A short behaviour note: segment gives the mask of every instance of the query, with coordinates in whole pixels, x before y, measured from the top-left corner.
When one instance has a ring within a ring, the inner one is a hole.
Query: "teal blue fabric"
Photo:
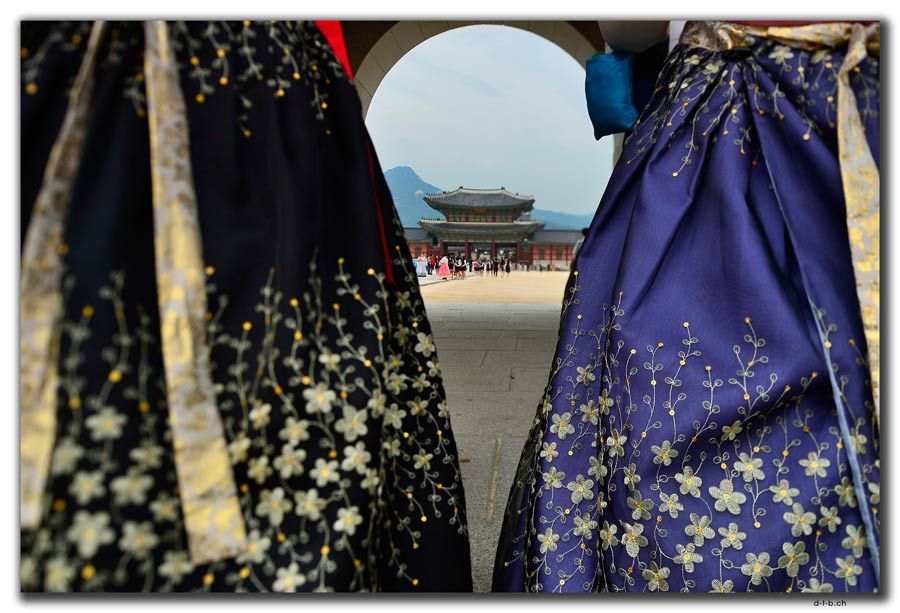
[[[597,140],[607,135],[628,131],[633,127],[638,117],[638,110],[634,104],[632,71],[634,54],[626,51],[616,51],[610,54],[595,54],[588,59],[586,65],[585,91],[588,111],[594,130],[594,135]]]

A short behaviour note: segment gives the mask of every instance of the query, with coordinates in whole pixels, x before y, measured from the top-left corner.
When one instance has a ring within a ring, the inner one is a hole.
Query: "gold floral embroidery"
[[[403,292],[385,284],[384,273],[374,272],[357,280],[339,263],[332,288],[325,292],[316,259],[311,263],[308,290],[293,298],[279,291],[273,269],[261,287],[253,318],[233,328],[225,326],[230,300],[217,288],[215,266],[206,267],[206,289],[212,309],[205,320],[214,362],[215,387],[228,445],[228,462],[237,478],[241,513],[247,528],[247,545],[235,558],[199,565],[192,562],[184,542],[184,512],[177,494],[173,494],[175,453],[168,438],[171,430],[160,413],[167,405],[165,388],[157,366],[160,351],[155,319],[141,313],[138,328],[129,330],[124,302],[125,274],[113,272],[110,285],[100,289],[100,304],[83,307],[80,320],[66,322],[60,406],[72,409],[55,449],[51,485],[45,492],[40,530],[24,539],[21,570],[23,588],[52,591],[120,589],[136,576],[143,577],[143,591],[225,590],[236,591],[379,590],[386,571],[411,588],[427,588],[408,561],[407,552],[418,550],[440,555],[424,525],[435,522],[445,526],[442,537],[468,538],[461,484],[449,415],[441,387],[440,370],[412,270],[400,255],[393,260],[395,272],[411,289]],[[78,371],[96,357],[85,355],[83,341],[91,336],[92,320],[100,313],[115,313],[119,333],[101,353],[120,374],[114,383],[89,381]],[[116,454],[114,444],[127,434],[139,441],[125,457]]]
[[[517,475],[517,488],[529,493],[533,506],[525,508],[525,533],[515,538],[508,561],[525,565],[525,590],[563,592],[570,584],[587,591],[668,591],[672,573],[679,573],[690,591],[732,592],[737,581],[749,582],[752,590],[769,589],[769,577],[785,575],[791,591],[826,591],[856,585],[869,542],[863,522],[850,522],[859,503],[849,472],[848,453],[863,463],[863,489],[871,494],[867,501],[881,499],[876,475],[878,440],[865,419],[851,410],[851,438],[843,437],[837,427],[819,428],[819,408],[807,399],[814,386],[828,385],[816,371],[785,384],[767,355],[766,343],[748,316],[743,343],[732,347],[738,368],[725,380],[703,361],[703,343],[690,322],[684,321],[681,347],[671,348],[659,341],[632,348],[621,339],[622,293],[617,303],[603,306],[603,322],[594,329],[585,329],[577,317],[563,333],[565,351],[559,353]],[[775,521],[791,539],[766,551],[749,548],[747,530],[761,530]],[[815,550],[803,541],[817,530],[846,534],[839,550],[818,539]],[[718,566],[720,578],[702,586],[691,578],[699,564]],[[555,458],[574,454],[591,461],[576,470],[557,468]],[[684,404],[700,407],[691,424],[675,417]],[[564,309],[577,309],[580,286],[574,282]],[[699,502],[708,512],[685,511]],[[617,522],[607,518],[610,504]],[[826,328],[832,336],[838,329],[832,324]],[[785,555],[774,557],[771,550],[781,550]],[[726,406],[739,399],[734,411]]]
[[[236,98],[236,126],[246,138],[253,137],[250,121],[255,104],[246,91],[262,82],[277,100],[287,98],[298,86],[309,99],[310,111],[316,119],[326,125],[332,82],[348,80],[342,64],[312,21],[251,20],[235,21],[216,20],[201,23],[178,20],[167,22],[170,44],[178,70],[186,79],[182,82],[186,103],[201,106],[222,95]],[[91,22],[56,22],[39,48],[34,49],[22,48],[22,82],[25,93],[35,95],[47,55],[58,50],[67,54],[82,53]],[[136,35],[141,28],[140,22],[109,22],[99,64],[102,69],[120,64],[145,44],[142,36]],[[146,76],[141,66],[135,66],[134,71],[124,77],[122,95],[131,102],[137,117],[145,118],[147,110],[145,86]]]
[[[793,55],[791,47],[816,52],[812,60],[831,70],[836,89],[827,95],[828,109],[836,108],[836,121],[838,136],[838,156],[846,204],[848,230],[868,351],[868,360],[877,419],[880,414],[879,389],[880,383],[880,177],[866,138],[858,102],[850,83],[851,72],[870,54],[877,56],[880,51],[880,24],[838,23],[785,27],[750,26],[724,22],[691,22],[685,29],[681,41],[697,47],[719,51],[748,46],[759,38],[780,42],[770,56],[783,66]],[[848,44],[842,65],[835,70],[822,56],[823,50]],[[801,81],[806,76],[802,65],[797,68]],[[772,109],[776,115],[780,114],[776,105]]]
[[[235,95],[239,101],[238,126],[244,136],[250,137],[249,116],[254,104],[244,93],[244,88],[258,82],[265,83],[276,99],[286,98],[299,83],[310,88],[310,108],[317,120],[323,121],[329,106],[328,87],[333,79],[347,79],[342,65],[310,22],[273,20],[265,21],[245,20],[241,22],[209,21],[203,28],[201,37],[183,21],[174,21],[170,27],[173,49],[178,55],[179,66],[186,72],[191,84],[191,103],[204,104],[214,96],[223,94],[221,88],[228,88],[228,95]],[[268,53],[280,59],[276,63],[263,58]],[[273,70],[264,70],[265,65],[273,66]]]
[[[680,165],[672,168],[672,177],[678,177],[693,161],[694,154],[701,149],[701,138],[729,137],[744,155],[752,135],[745,116],[749,112],[783,121],[785,115],[779,107],[781,77],[792,72],[797,75],[792,82],[800,87],[800,94],[794,102],[807,129],[802,139],[809,141],[811,133],[819,131],[815,117],[817,107],[830,128],[837,128],[838,158],[846,202],[848,233],[867,348],[877,420],[880,413],[879,393],[880,369],[880,237],[879,174],[866,140],[863,120],[875,113],[868,101],[877,95],[877,85],[872,78],[859,73],[858,63],[866,59],[875,62],[880,49],[880,26],[846,23],[820,24],[792,27],[763,27],[724,22],[689,22],[681,37],[685,46],[666,61],[670,68],[677,62],[697,67],[687,71],[664,70],[658,88],[667,88],[671,96],[661,97],[659,106],[649,109],[640,121],[650,124],[650,129],[637,131],[625,141],[630,147],[628,165],[664,135],[665,128],[673,128],[666,137],[670,141],[683,130],[691,130]],[[736,90],[738,66],[727,67],[721,59],[763,41],[767,41],[766,51],[779,70],[774,92],[764,96],[753,82],[760,67],[754,62],[744,62],[741,68],[747,95]],[[849,47],[841,66],[832,65],[829,49],[847,43]],[[851,75],[860,82],[860,101],[851,87]],[[678,104],[670,105],[669,97],[674,96]],[[722,96],[710,96],[711,91],[722,92]],[[706,51],[717,52],[711,56],[701,56]]]

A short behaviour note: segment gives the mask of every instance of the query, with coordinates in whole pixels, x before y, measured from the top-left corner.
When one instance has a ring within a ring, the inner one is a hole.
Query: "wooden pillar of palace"
[[[470,260],[470,244],[468,239],[466,239],[464,245],[464,256],[467,261]]]
[[[491,245],[491,258],[492,260],[496,259],[497,255],[496,242],[492,238]]]

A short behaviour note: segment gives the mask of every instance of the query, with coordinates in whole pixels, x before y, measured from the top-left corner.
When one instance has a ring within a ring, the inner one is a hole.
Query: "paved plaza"
[[[567,275],[562,272],[513,272],[509,278],[471,277],[464,281],[459,280],[424,283],[422,289],[427,311],[433,330],[461,461],[461,467],[467,501],[472,553],[474,588],[477,593],[490,591],[492,566],[507,497],[519,456],[547,380],[556,343],[561,300]]]

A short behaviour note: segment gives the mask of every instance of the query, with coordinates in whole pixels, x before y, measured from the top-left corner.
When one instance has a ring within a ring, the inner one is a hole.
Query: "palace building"
[[[566,268],[571,260],[574,244],[581,236],[580,230],[544,230],[544,222],[532,220],[534,198],[509,192],[505,188],[493,189],[473,189],[461,187],[453,191],[425,195],[422,200],[445,218],[424,218],[419,221],[419,228],[405,228],[405,235],[414,258],[422,254],[440,256],[451,254],[464,254],[467,259],[508,258],[514,262],[531,266]]]

